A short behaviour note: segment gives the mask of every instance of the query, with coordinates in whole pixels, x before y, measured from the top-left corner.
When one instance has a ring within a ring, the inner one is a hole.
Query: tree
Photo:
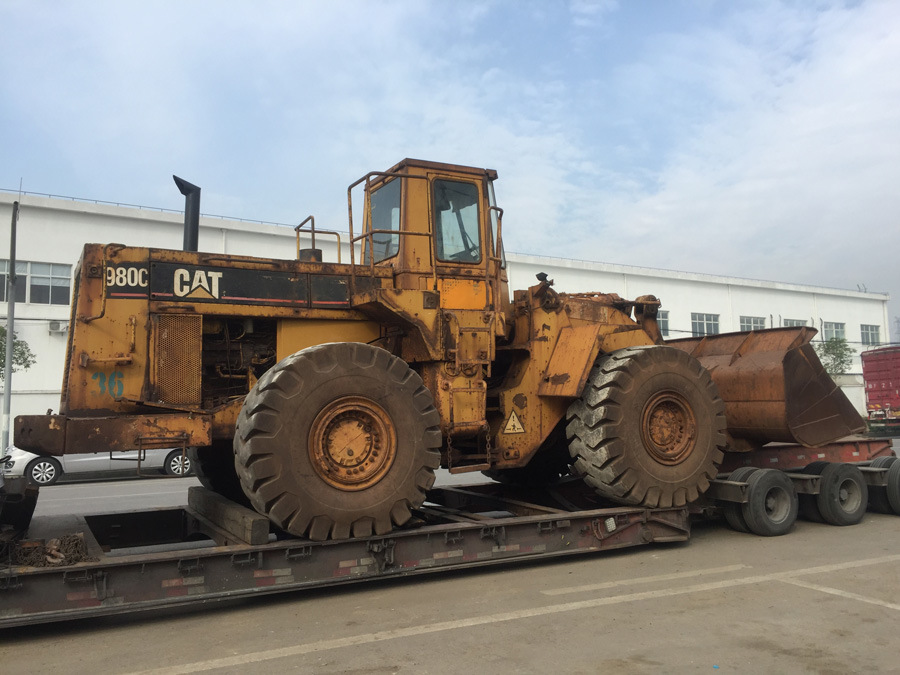
[[[856,350],[850,347],[849,344],[845,338],[831,338],[826,341],[815,343],[815,349],[827,373],[832,376],[845,374],[848,370],[851,364],[853,355],[856,354]]]
[[[18,339],[15,333],[13,335],[13,345],[12,366],[13,372],[20,370],[27,370],[36,362],[36,358],[26,341]],[[5,361],[7,334],[6,327],[0,325],[0,380],[5,380]]]

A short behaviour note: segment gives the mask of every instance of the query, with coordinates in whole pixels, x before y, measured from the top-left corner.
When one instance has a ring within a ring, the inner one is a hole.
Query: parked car
[[[136,474],[138,463],[138,451],[107,453],[65,455],[58,457],[43,457],[11,446],[2,466],[3,474],[11,476],[26,476],[32,483],[42,486],[51,485],[57,482],[62,475],[84,473],[121,473],[130,471]],[[140,465],[142,472],[161,470],[168,475],[177,476],[186,476],[192,474],[190,461],[181,448],[145,449]]]

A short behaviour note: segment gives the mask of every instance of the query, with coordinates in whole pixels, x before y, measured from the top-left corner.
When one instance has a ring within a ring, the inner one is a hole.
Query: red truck
[[[870,435],[900,435],[900,346],[890,346],[863,352],[861,356],[863,373],[866,390],[867,423]]]

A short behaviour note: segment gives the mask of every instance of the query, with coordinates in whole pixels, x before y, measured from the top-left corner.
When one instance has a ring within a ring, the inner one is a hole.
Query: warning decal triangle
[[[506,434],[518,434],[525,433],[525,430],[515,411],[511,411],[510,415],[503,431]]]

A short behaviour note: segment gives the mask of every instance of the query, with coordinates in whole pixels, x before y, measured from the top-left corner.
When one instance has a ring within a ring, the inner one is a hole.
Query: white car
[[[52,485],[58,481],[61,476],[66,474],[89,473],[130,472],[136,475],[138,462],[139,451],[124,452],[64,455],[57,457],[40,456],[11,446],[3,459],[2,468],[3,475],[14,476],[26,476],[30,482],[40,486]],[[191,474],[190,461],[181,448],[145,449],[140,466],[142,471],[149,470],[155,471],[161,469],[167,474],[175,476],[186,476]]]

